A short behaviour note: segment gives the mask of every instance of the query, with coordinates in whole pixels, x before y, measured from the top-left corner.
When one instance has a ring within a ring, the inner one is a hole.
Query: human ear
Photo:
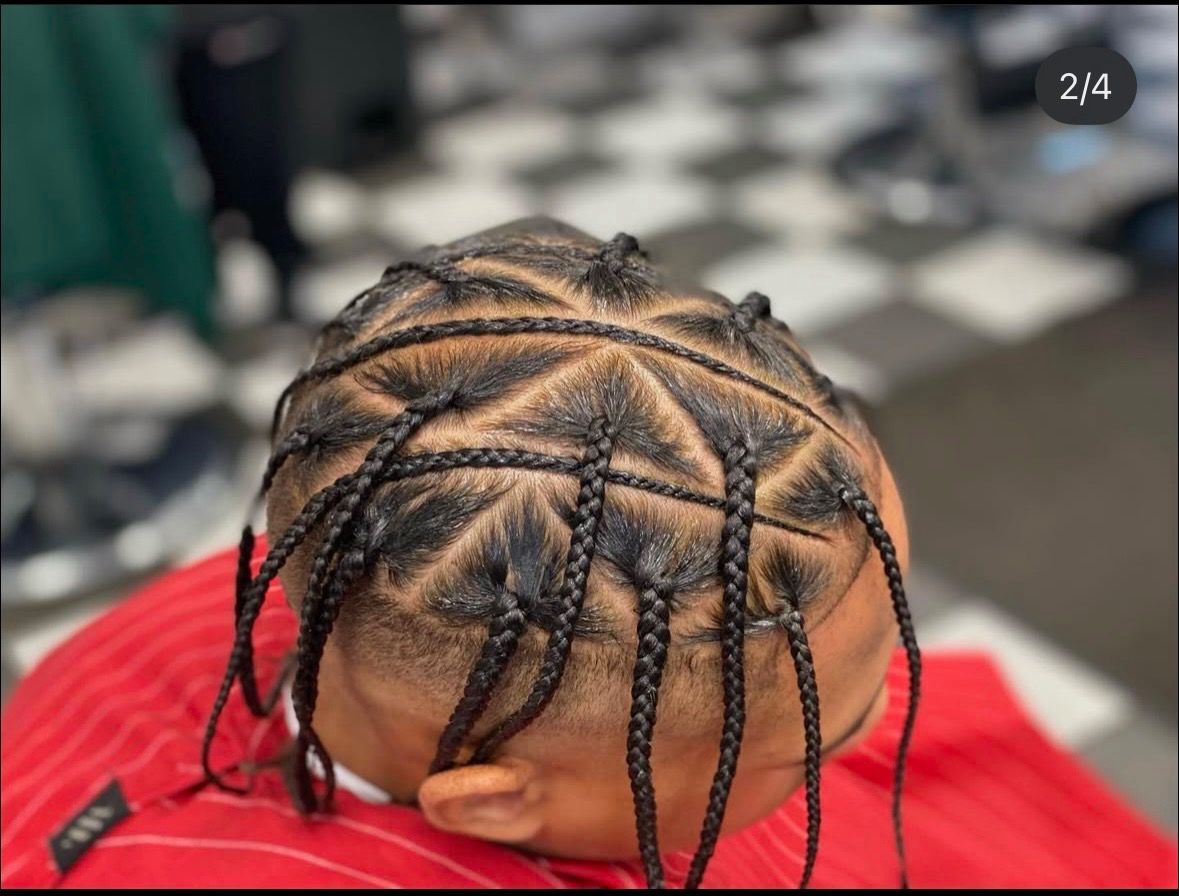
[[[418,803],[427,820],[437,828],[495,842],[518,844],[534,839],[543,826],[543,797],[541,783],[535,765],[523,760],[504,758],[489,763],[464,766],[431,775],[424,780],[418,790]]]

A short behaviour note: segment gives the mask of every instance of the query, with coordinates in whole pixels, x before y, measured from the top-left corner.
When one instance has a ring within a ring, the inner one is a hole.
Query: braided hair
[[[638,849],[649,887],[664,887],[651,759],[660,703],[683,658],[672,623],[719,592],[713,628],[685,638],[720,644],[716,675],[722,697],[718,759],[686,888],[699,887],[717,843],[741,753],[750,687],[746,640],[784,637],[795,670],[805,735],[806,852],[800,885],[808,885],[818,854],[821,814],[819,697],[805,614],[819,593],[845,589],[871,549],[880,556],[908,664],[910,697],[897,755],[892,810],[902,885],[907,885],[901,810],[904,769],[920,693],[921,663],[895,548],[869,495],[877,481],[876,457],[865,457],[863,424],[832,382],[819,373],[759,292],[735,304],[712,292],[669,287],[631,235],[602,242],[553,222],[529,233],[507,228],[427,250],[386,270],[379,283],[355,298],[322,332],[315,360],[283,391],[274,414],[274,448],[261,485],[269,500],[271,542],[256,573],[251,566],[255,533],[246,526],[239,547],[233,646],[206,728],[202,759],[207,778],[231,790],[210,759],[219,718],[236,682],[253,714],[269,715],[279,691],[258,692],[251,634],[273,580],[280,575],[300,606],[291,695],[298,724],[290,786],[296,807],[308,813],[329,808],[335,784],[331,758],[314,729],[320,663],[329,637],[362,646],[380,633],[383,655],[410,665],[443,656],[448,668],[466,664],[466,680],[422,683],[457,700],[440,735],[430,773],[487,759],[529,725],[571,717],[576,701],[564,696],[601,671],[574,644],[633,644],[625,762],[632,792]],[[698,507],[714,528],[685,526],[680,508]],[[433,627],[427,648],[414,627],[425,617]]]

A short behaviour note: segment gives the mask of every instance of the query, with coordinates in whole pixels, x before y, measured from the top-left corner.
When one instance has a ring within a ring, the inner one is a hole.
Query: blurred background
[[[1123,793],[1172,831],[1176,830],[1176,481],[1177,15],[1171,7],[487,6],[191,6],[175,7],[3,6],[2,52],[2,628],[4,692],[45,652],[152,573],[235,542],[267,453],[265,434],[276,395],[307,358],[315,330],[408,250],[533,213],[549,213],[605,239],[621,229],[637,235],[654,258],[732,297],[761,289],[834,380],[861,393],[900,481],[914,533],[913,595],[923,645],[983,647],[998,657],[1014,687],[1050,734],[1086,757]],[[1061,126],[1035,105],[1036,67],[1058,48],[1112,46],[1132,63],[1139,87],[1130,113],[1111,126]]]

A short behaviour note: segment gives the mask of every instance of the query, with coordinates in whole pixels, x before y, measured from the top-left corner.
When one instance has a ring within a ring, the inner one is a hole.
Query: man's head
[[[735,305],[717,294],[667,283],[624,234],[604,244],[553,221],[528,221],[486,232],[395,265],[324,330],[315,363],[283,394],[267,481],[270,552],[258,578],[239,577],[238,634],[225,689],[239,676],[251,706],[266,710],[255,685],[247,638],[267,583],[277,573],[301,622],[293,696],[301,730],[296,745],[296,800],[307,810],[320,803],[307,764],[313,756],[330,769],[329,755],[403,799],[413,799],[438,827],[560,855],[617,859],[641,853],[652,885],[664,880],[658,852],[700,845],[687,878],[697,884],[720,831],[741,828],[771,811],[805,781],[811,818],[807,873],[817,844],[819,761],[869,729],[885,706],[884,676],[899,619],[914,671],[918,663],[900,578],[908,547],[899,496],[875,442],[846,396],[820,374],[759,293]]]

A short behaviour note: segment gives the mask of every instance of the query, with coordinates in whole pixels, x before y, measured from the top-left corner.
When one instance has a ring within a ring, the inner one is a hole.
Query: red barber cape
[[[644,878],[636,862],[586,862],[547,858],[435,830],[413,808],[367,803],[347,791],[337,792],[335,813],[304,820],[292,809],[277,768],[255,774],[251,793],[240,797],[204,783],[198,759],[203,728],[226,662],[232,633],[234,553],[225,552],[157,580],[54,650],[17,688],[3,716],[0,834],[0,883],[5,887],[642,887]],[[977,654],[928,656],[923,701],[910,756],[904,812],[912,884],[917,887],[1175,887],[1176,845],[1111,792],[1090,770],[1039,733],[1012,697],[991,662]],[[813,885],[824,887],[895,887],[899,877],[889,817],[890,785],[905,691],[904,661],[898,654],[891,673],[895,699],[884,720],[861,747],[823,767],[823,836]],[[805,808],[801,791],[756,826],[722,839],[703,882],[710,887],[795,887],[804,853]],[[271,758],[289,738],[280,710],[264,721],[251,717],[235,687],[213,751],[215,768]],[[255,632],[261,684],[269,685],[296,631],[281,594],[271,593]],[[681,885],[691,856],[666,855],[669,884]]]

